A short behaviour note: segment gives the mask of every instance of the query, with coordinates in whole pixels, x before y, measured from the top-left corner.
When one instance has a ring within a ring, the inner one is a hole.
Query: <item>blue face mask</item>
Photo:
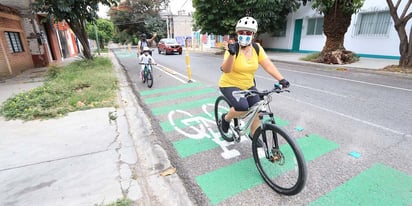
[[[241,46],[246,46],[250,45],[252,41],[252,37],[254,36],[250,35],[239,35],[238,37],[238,41]]]

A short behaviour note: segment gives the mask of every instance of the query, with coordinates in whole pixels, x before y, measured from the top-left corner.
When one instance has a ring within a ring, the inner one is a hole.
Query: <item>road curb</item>
[[[172,206],[189,205],[193,205],[184,186],[183,182],[176,173],[168,176],[160,176],[160,173],[164,170],[172,167],[171,162],[166,152],[159,143],[151,125],[149,118],[142,109],[136,96],[130,84],[130,80],[125,72],[124,67],[120,65],[118,59],[114,57],[116,55],[109,55],[109,58],[112,60],[114,68],[119,77],[120,84],[125,86],[120,86],[121,102],[121,106],[124,110],[129,127],[129,133],[133,139],[137,155],[137,162],[135,170],[135,174],[138,185],[142,188],[142,195],[136,202],[140,205]]]

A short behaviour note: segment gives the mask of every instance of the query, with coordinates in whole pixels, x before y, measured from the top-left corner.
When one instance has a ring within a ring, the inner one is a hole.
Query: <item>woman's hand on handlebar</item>
[[[281,84],[283,88],[287,88],[291,85],[290,84],[286,79],[281,79],[279,82],[280,86]]]

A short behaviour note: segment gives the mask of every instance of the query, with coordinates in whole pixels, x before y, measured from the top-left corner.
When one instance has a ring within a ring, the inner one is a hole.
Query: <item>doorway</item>
[[[292,48],[292,52],[299,52],[300,48],[300,43],[301,39],[302,29],[303,19],[296,19],[295,21],[294,32]]]

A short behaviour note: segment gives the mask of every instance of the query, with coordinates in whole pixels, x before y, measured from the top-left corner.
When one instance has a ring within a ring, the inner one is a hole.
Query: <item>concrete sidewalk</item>
[[[399,60],[391,59],[376,58],[372,58],[360,57],[359,61],[351,64],[333,65],[328,65],[324,64],[305,61],[300,59],[310,54],[308,53],[286,52],[280,52],[266,51],[266,53],[271,60],[275,62],[281,62],[293,64],[304,65],[311,65],[324,68],[342,68],[351,69],[374,70],[379,70],[391,65],[399,65]],[[198,52],[217,53],[223,51],[218,48],[205,48],[201,50],[199,49],[189,49],[189,52]]]
[[[104,108],[75,112],[61,118],[48,120],[23,121],[17,120],[7,121],[0,116],[0,183],[0,205],[39,205],[43,206],[52,205],[71,205],[78,206],[107,205],[125,197],[129,198],[138,205],[193,205],[178,175],[160,176],[161,172],[172,167],[166,153],[156,140],[148,118],[139,105],[126,79],[125,73],[116,60],[112,58],[115,70],[118,76],[120,86],[119,95],[119,108]],[[0,81],[0,104],[13,95],[42,85],[47,68],[31,69],[13,78]],[[114,121],[109,121],[109,113],[116,113],[118,118]]]
[[[281,62],[297,64],[304,65],[314,65],[319,67],[336,68],[358,69],[375,70],[383,69],[384,67],[392,65],[399,65],[399,60],[390,59],[370,58],[360,57],[359,61],[351,64],[333,65],[328,65],[300,60],[309,54],[305,53],[281,52],[270,52],[270,51],[266,54],[275,62]]]
[[[110,56],[119,79],[120,86],[119,95],[119,108],[105,108],[74,112],[62,118],[42,121],[38,120],[25,122],[18,120],[7,121],[0,117],[0,188],[0,205],[106,205],[124,197],[128,197],[139,205],[193,205],[181,180],[177,174],[163,177],[158,174],[172,166],[166,153],[159,143],[148,118],[140,106],[126,79],[126,75],[114,57]],[[43,76],[48,68],[40,68],[27,71],[20,75],[0,81],[0,104],[13,95],[43,85]],[[307,54],[268,52],[269,57],[276,62],[284,62],[303,65],[312,64],[329,67],[333,66],[360,69],[380,69],[389,65],[398,63],[394,60],[361,58],[359,62],[349,65],[323,65],[303,61],[299,59]],[[116,113],[118,118],[114,121],[110,121],[108,117],[110,112]]]

